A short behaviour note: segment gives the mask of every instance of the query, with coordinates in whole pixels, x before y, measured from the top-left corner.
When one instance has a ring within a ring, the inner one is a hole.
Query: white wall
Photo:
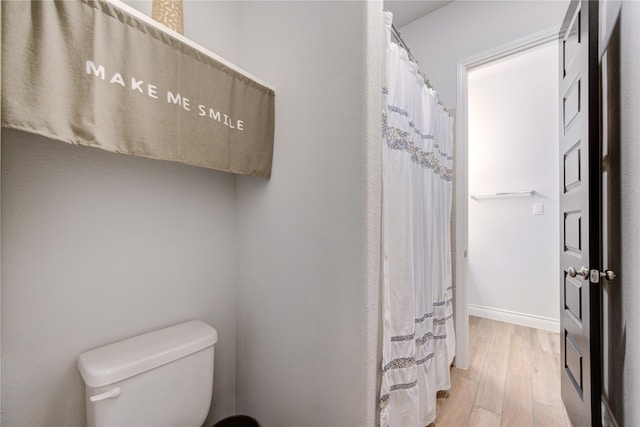
[[[2,131],[2,391],[3,426],[81,426],[85,424],[84,387],[75,365],[78,354],[93,347],[196,317],[214,325],[219,332],[211,419],[217,419],[235,412],[237,215],[235,204],[235,177],[229,174],[167,162],[116,155],[89,148],[69,145],[18,132]],[[238,56],[238,5],[230,2],[185,2],[185,34],[216,53]],[[147,3],[135,2],[134,7],[151,10]]]
[[[492,49],[526,36],[561,24],[569,2],[564,0],[540,1],[470,1],[458,0],[408,24],[400,29],[405,40],[439,94],[446,107],[456,107],[457,64],[460,60]]]
[[[242,4],[242,65],[276,85],[276,120],[273,174],[269,182],[249,177],[238,177],[239,260],[238,363],[238,412],[255,416],[264,427],[374,426],[378,390],[375,377],[380,365],[377,359],[380,181],[380,90],[382,7],[379,2],[253,2]]]
[[[468,292],[471,314],[489,316],[503,321],[524,322],[530,326],[557,328],[559,292],[557,284],[559,232],[558,227],[558,85],[557,81],[558,59],[557,41],[545,44],[471,70],[469,74],[469,194],[530,190],[536,191],[534,197],[512,197],[469,199],[469,214]],[[543,204],[545,214],[533,216],[533,204]]]

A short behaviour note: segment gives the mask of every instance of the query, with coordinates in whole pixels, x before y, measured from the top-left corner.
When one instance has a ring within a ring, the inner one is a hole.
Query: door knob
[[[583,276],[581,277],[585,280],[589,278],[589,270],[587,267],[583,266],[578,270],[577,270],[573,267],[569,267],[567,271],[570,277],[575,277],[578,275]]]

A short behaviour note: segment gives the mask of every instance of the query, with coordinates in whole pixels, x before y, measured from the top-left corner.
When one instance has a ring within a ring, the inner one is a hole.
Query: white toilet
[[[87,427],[175,427],[179,426],[201,427],[208,413],[212,396],[214,360],[214,345],[217,340],[217,331],[203,322],[195,320],[131,338],[89,351],[79,356],[78,367],[86,386]]]

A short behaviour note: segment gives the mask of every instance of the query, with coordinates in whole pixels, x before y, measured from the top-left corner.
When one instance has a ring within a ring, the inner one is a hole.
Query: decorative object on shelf
[[[164,25],[168,28],[181,34],[184,34],[183,4],[183,0],[153,0],[152,5],[152,18],[158,22]]]

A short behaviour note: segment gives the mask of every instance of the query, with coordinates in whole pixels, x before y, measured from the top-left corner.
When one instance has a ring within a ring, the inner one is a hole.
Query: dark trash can
[[[259,423],[251,417],[243,415],[236,415],[224,419],[216,423],[213,427],[260,427]]]

